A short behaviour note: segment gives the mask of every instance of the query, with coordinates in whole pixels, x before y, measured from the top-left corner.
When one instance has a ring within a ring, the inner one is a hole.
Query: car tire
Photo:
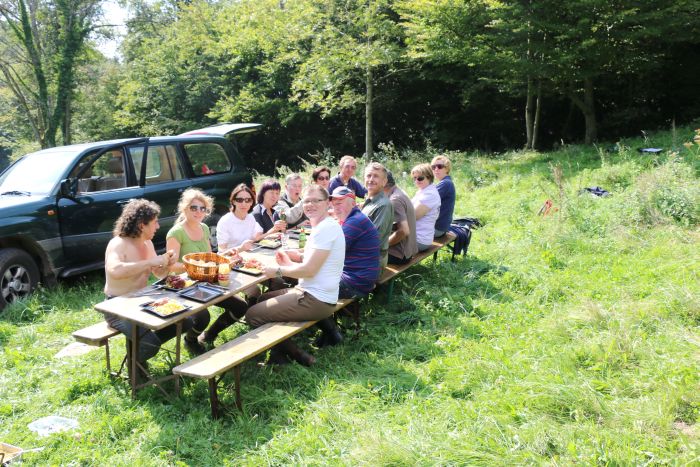
[[[37,266],[33,259],[25,252],[19,249],[13,248],[5,248],[0,250],[0,311],[6,307],[6,305],[18,299],[26,298],[36,289],[39,279],[39,271]]]

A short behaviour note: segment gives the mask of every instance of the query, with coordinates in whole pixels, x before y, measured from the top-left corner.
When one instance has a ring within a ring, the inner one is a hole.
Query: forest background
[[[700,112],[700,95],[695,88],[700,65],[700,0],[519,0],[309,0],[169,1],[125,0],[121,5],[130,13],[118,59],[104,56],[96,45],[114,35],[116,28],[98,0],[1,0],[0,5],[0,167],[29,150],[56,145],[133,136],[174,134],[223,121],[263,123],[264,129],[252,142],[248,159],[256,161],[254,169],[267,174],[282,165],[294,167],[304,160],[332,160],[345,153],[369,155],[387,145],[399,148],[500,151],[512,148],[551,148],[569,142],[592,143],[692,121]]]

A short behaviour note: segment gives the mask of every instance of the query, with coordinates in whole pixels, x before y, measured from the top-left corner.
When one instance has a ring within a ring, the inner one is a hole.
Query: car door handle
[[[124,205],[131,201],[131,199],[123,199],[125,200],[120,200],[116,201],[116,204],[120,205]]]

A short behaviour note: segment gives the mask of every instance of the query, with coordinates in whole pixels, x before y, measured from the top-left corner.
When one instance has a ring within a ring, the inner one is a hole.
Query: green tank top
[[[204,234],[201,240],[197,241],[190,239],[185,230],[183,224],[177,224],[170,229],[165,238],[175,238],[180,244],[180,249],[178,261],[182,261],[183,256],[190,253],[207,252],[211,250],[210,241],[210,230],[208,226],[202,223],[201,226]]]

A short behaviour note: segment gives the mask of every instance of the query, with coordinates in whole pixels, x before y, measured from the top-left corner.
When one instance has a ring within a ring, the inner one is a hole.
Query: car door
[[[95,264],[103,262],[106,245],[112,237],[114,223],[121,213],[123,205],[131,199],[143,197],[144,189],[137,185],[130,156],[121,147],[106,152],[92,162],[95,152],[86,155],[77,162],[74,171],[79,176],[78,192],[74,198],[61,197],[58,201],[58,207],[66,266],[68,270],[72,265],[86,270],[95,269]]]
[[[153,240],[156,249],[164,248],[166,235],[178,217],[177,207],[181,193],[192,184],[187,176],[176,144],[160,143],[150,143],[146,152],[143,145],[131,146],[127,148],[135,167],[135,172],[140,181],[140,185],[144,187],[143,197],[157,203],[161,209],[161,214],[159,219],[160,227]]]

